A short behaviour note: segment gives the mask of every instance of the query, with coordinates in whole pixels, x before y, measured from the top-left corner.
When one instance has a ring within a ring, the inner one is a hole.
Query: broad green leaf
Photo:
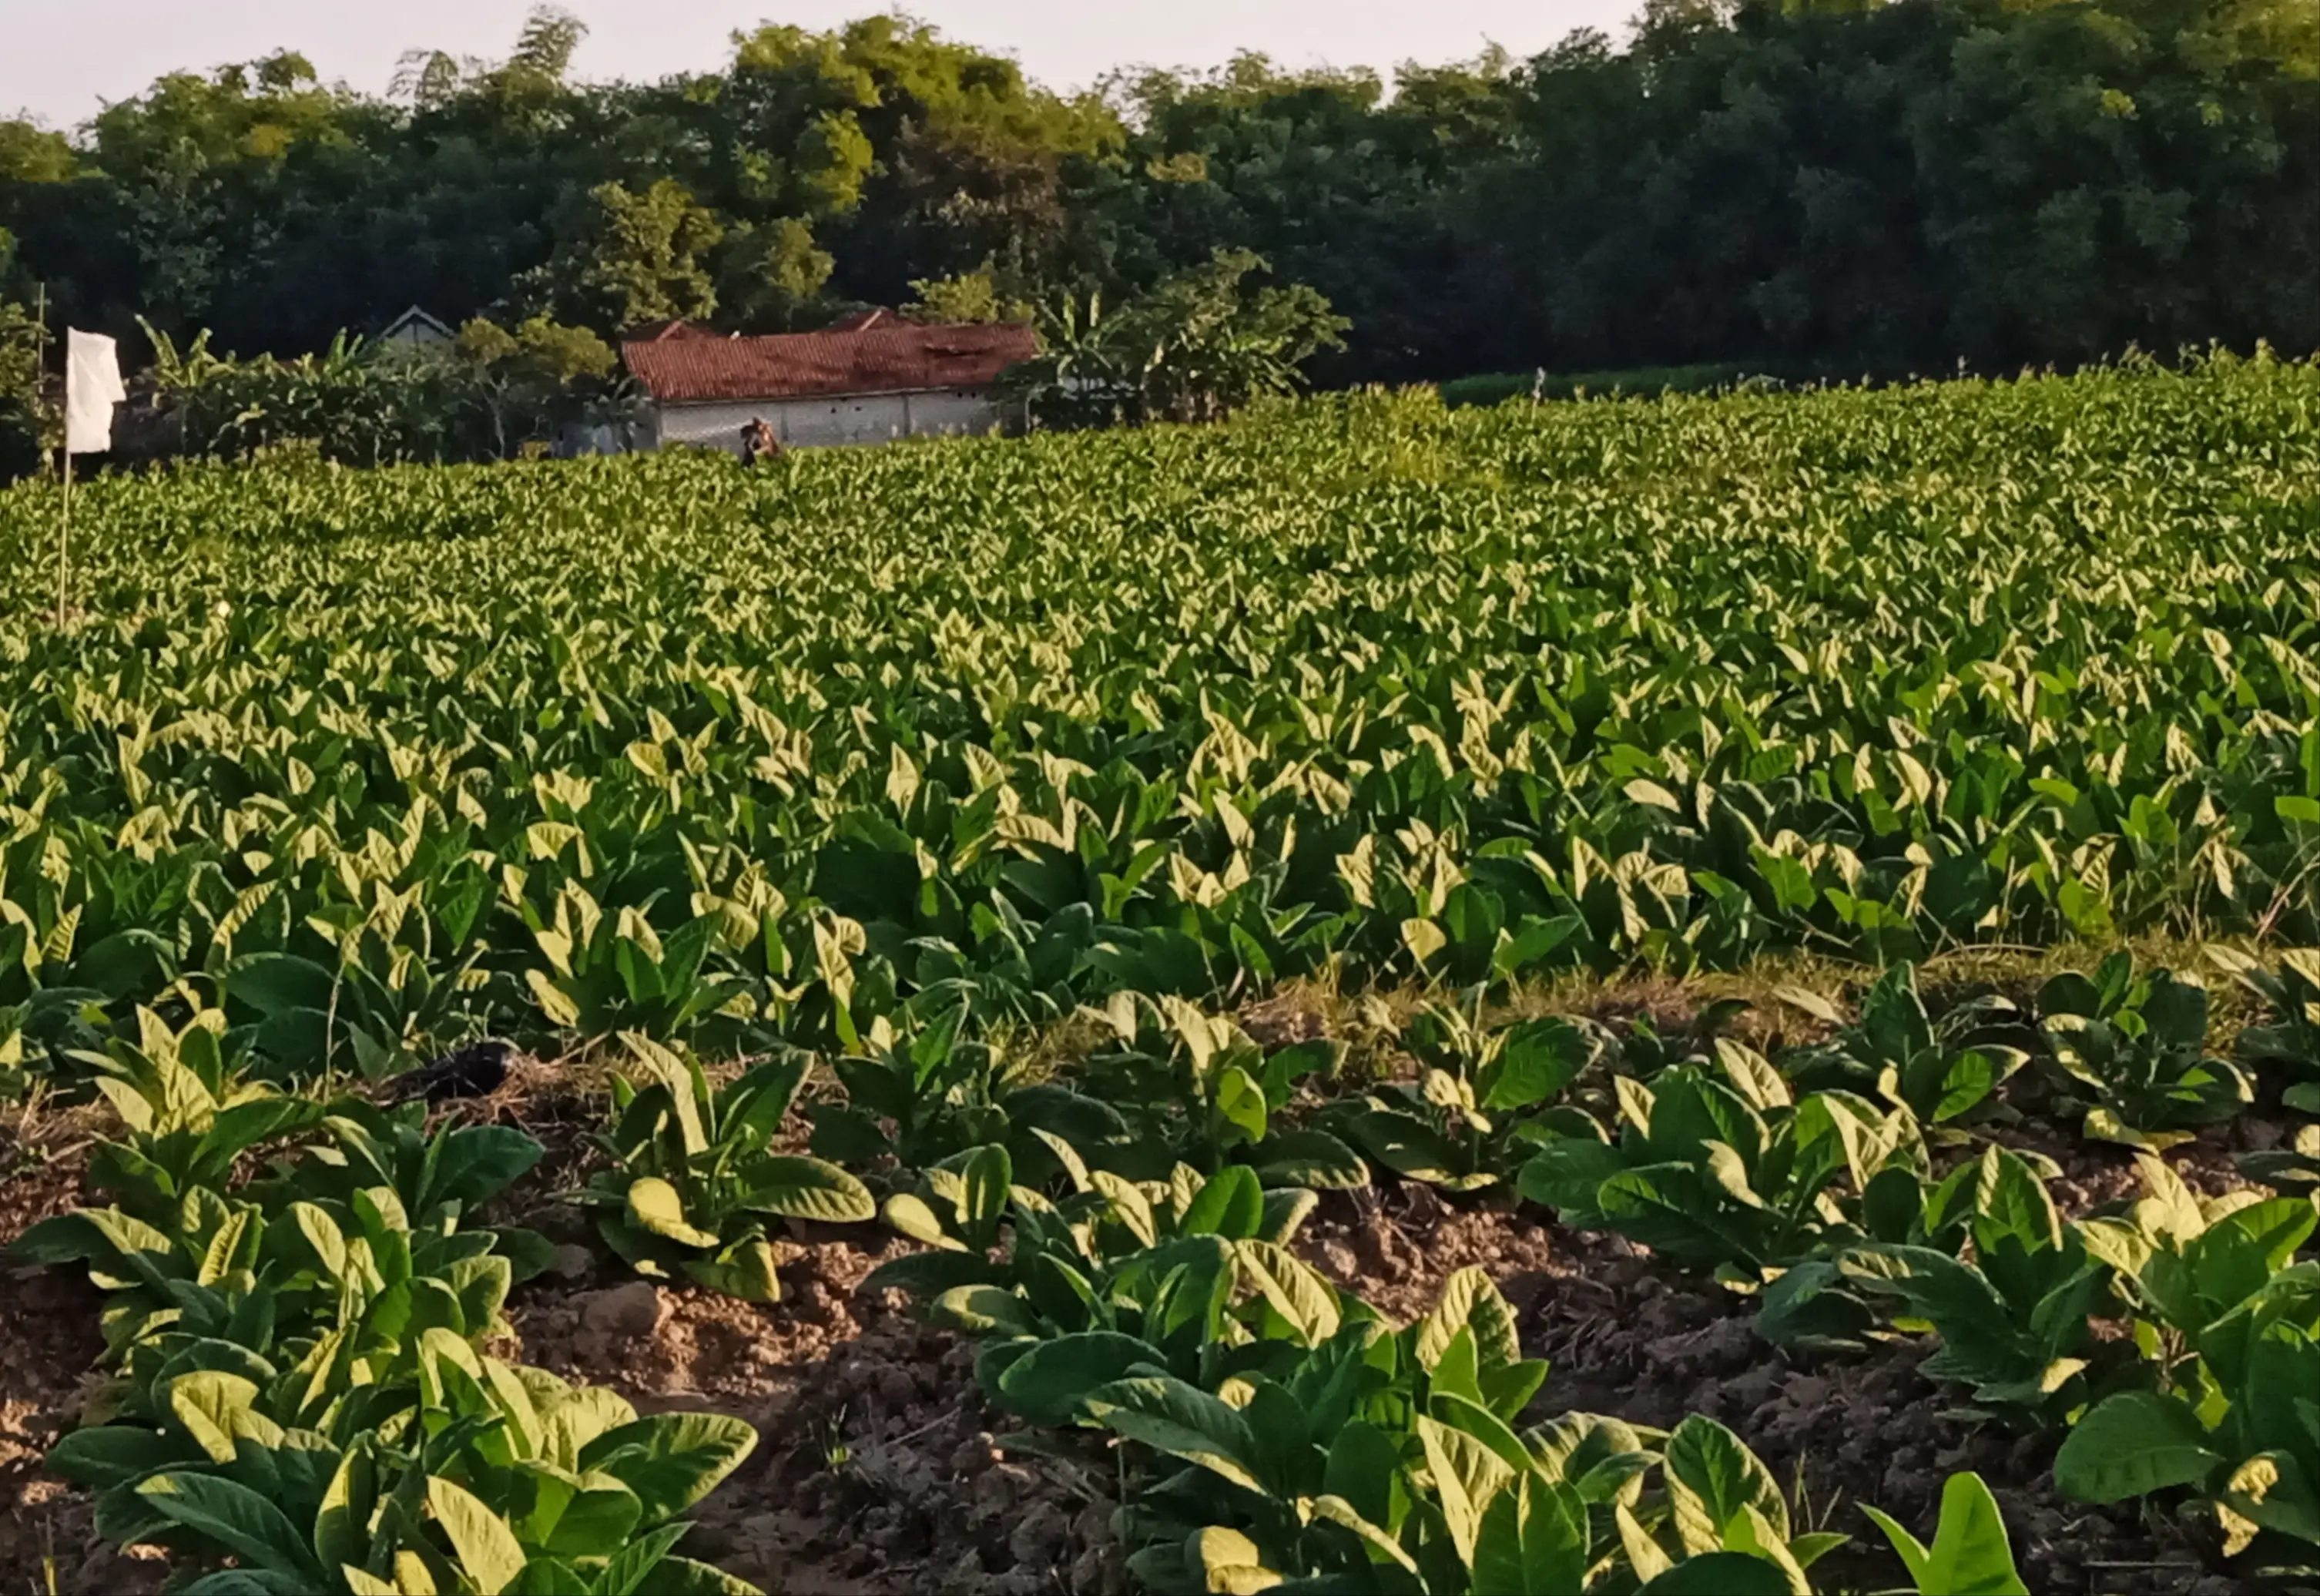
[[[195,1461],[195,1455],[159,1432],[132,1424],[111,1424],[72,1430],[60,1437],[43,1460],[49,1471],[74,1483],[98,1488],[119,1484],[169,1465]]]
[[[1036,1335],[1040,1328],[1037,1317],[1020,1297],[998,1286],[981,1283],[964,1285],[944,1292],[928,1306],[929,1321],[978,1335]]]
[[[316,1577],[306,1538],[271,1500],[231,1480],[194,1472],[174,1472],[148,1476],[135,1486],[136,1494],[158,1513],[209,1540],[244,1562],[291,1577]]]
[[[1512,1365],[1521,1358],[1516,1317],[1484,1269],[1472,1265],[1455,1271],[1445,1282],[1435,1306],[1418,1327],[1416,1347],[1420,1364],[1430,1368],[1460,1329],[1471,1329],[1473,1334],[1479,1368],[1485,1371]]]
[[[1090,1417],[1124,1437],[1186,1463],[1196,1465],[1244,1489],[1261,1492],[1265,1488],[1255,1473],[1258,1445],[1241,1414],[1220,1400],[1183,1382],[1166,1376],[1150,1375],[1115,1381],[1087,1394],[1083,1406]]]
[[[844,1170],[820,1159],[795,1156],[770,1156],[750,1164],[742,1174],[746,1188],[737,1205],[755,1211],[833,1223],[858,1222],[877,1217],[877,1206],[866,1186]]]
[[[721,1244],[718,1235],[689,1224],[679,1192],[670,1183],[657,1177],[647,1176],[631,1181],[625,1196],[625,1211],[629,1221],[642,1229],[687,1246],[713,1249]]]
[[[1445,1524],[1463,1561],[1473,1566],[1484,1514],[1491,1500],[1513,1480],[1513,1471],[1484,1442],[1422,1414],[1416,1420],[1421,1447],[1433,1477],[1436,1497]]]
[[[1665,1450],[1665,1467],[1672,1520],[1682,1546],[1697,1555],[1725,1546],[1726,1528],[1749,1507],[1760,1511],[1783,1542],[1789,1531],[1786,1501],[1771,1473],[1729,1429],[1701,1415],[1688,1416],[1671,1434]]]
[[[259,1396],[257,1383],[241,1375],[204,1369],[177,1377],[168,1385],[168,1399],[171,1415],[215,1464],[231,1464],[235,1455],[236,1416],[249,1410]]]
[[[1255,1174],[1245,1166],[1230,1165],[1206,1181],[1176,1225],[1179,1235],[1216,1234],[1233,1240],[1256,1236],[1263,1219],[1264,1195]]]
[[[2004,1524],[1992,1492],[1976,1474],[1953,1474],[1945,1483],[1935,1542],[1913,1573],[1923,1591],[1966,1596],[2029,1596],[2027,1589],[2016,1573]]]
[[[1717,1551],[1685,1559],[1642,1585],[1636,1596],[1793,1596],[1789,1576],[1775,1564],[1741,1552]]]
[[[1259,1239],[1237,1242],[1235,1252],[1243,1278],[1258,1291],[1307,1347],[1317,1347],[1336,1335],[1342,1319],[1337,1292],[1315,1268],[1283,1247]]]
[[[476,1496],[450,1480],[436,1477],[428,1480],[426,1492],[429,1508],[451,1544],[462,1570],[481,1596],[496,1596],[521,1574],[527,1558],[508,1524]]]
[[[2068,1497],[2098,1504],[2118,1501],[2200,1481],[2223,1459],[2212,1449],[2210,1434],[2189,1406],[2172,1395],[2131,1391],[2112,1394],[2086,1413],[2066,1436],[2055,1461],[2055,1484]]]
[[[643,1502],[647,1524],[656,1524],[687,1510],[715,1489],[754,1449],[757,1433],[747,1421],[729,1415],[694,1412],[661,1414],[639,1419],[600,1435],[582,1447],[577,1460],[582,1473],[598,1469],[624,1483]]]

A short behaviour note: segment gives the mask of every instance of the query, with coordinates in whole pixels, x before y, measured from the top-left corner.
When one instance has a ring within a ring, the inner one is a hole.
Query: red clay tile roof
[[[677,404],[780,399],[988,385],[1008,367],[1037,354],[1036,335],[1026,326],[970,324],[926,326],[884,323],[861,331],[831,331],[732,339],[624,342],[621,351],[629,370],[657,401]]]

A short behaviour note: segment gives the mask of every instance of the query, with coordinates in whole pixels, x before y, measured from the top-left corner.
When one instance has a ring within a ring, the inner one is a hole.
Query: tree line
[[[1249,262],[1344,320],[1309,338],[1322,381],[1403,383],[1478,372],[1729,363],[1834,376],[2083,361],[2135,344],[2320,347],[2320,8],[2294,0],[1649,0],[1623,41],[1581,32],[1540,56],[1397,68],[1289,71],[1251,54],[1211,72],[1122,72],[1083,95],[1051,93],[1005,58],[893,15],[820,32],[775,25],[738,36],[721,67],[652,84],[579,82],[569,70],[582,25],[555,10],[536,12],[503,60],[413,54],[385,97],[324,84],[298,54],[166,77],[70,131],[0,121],[0,384],[16,371],[36,289],[57,321],[136,336],[140,318],[180,344],[207,330],[219,350],[295,358],[385,323],[408,305],[543,345],[677,316],[748,332],[812,328],[861,304],[910,304],[925,315],[1040,318],[1055,325]]]

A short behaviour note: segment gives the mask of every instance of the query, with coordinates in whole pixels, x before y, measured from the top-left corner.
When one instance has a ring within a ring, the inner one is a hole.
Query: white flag
[[[68,333],[66,407],[66,449],[70,454],[102,453],[111,450],[114,407],[128,397],[119,370],[115,340],[112,338],[72,330]]]

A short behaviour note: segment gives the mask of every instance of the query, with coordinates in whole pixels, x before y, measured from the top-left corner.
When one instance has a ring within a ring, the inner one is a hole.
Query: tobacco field
[[[1445,410],[1429,394],[1327,395],[1208,426],[801,454],[759,470],[693,456],[353,472],[287,457],[81,485],[65,626],[56,625],[54,487],[0,494],[0,1595],[675,1596],[749,1591],[1464,1595],[2320,1590],[2320,366],[2262,358],[2047,377]]]

